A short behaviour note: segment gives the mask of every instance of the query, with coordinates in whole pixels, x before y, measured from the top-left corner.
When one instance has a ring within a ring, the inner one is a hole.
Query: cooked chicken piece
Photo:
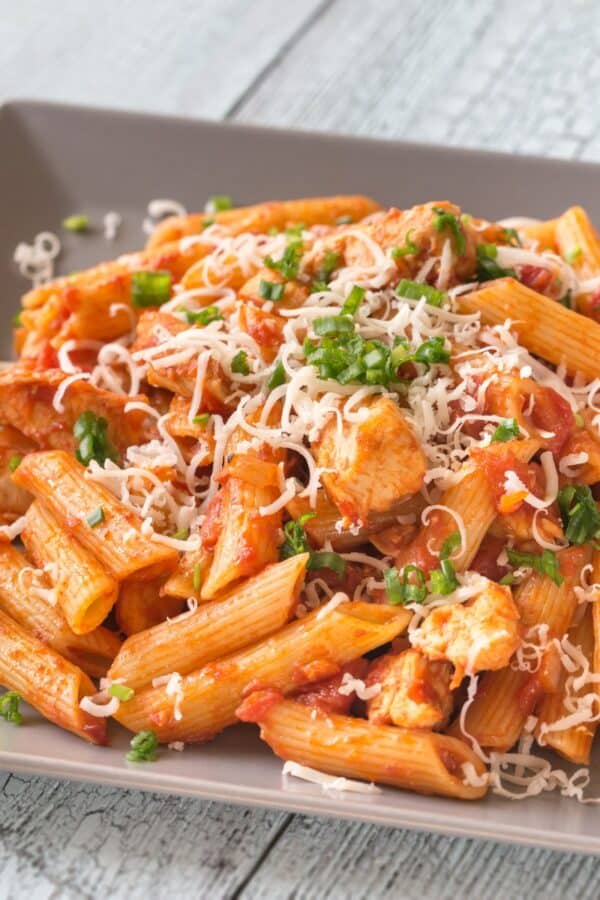
[[[135,352],[153,347],[163,342],[165,333],[174,336],[192,327],[175,316],[155,310],[145,310],[138,321],[136,340],[130,351]],[[147,380],[152,385],[165,388],[173,393],[192,399],[196,379],[198,356],[197,351],[190,360],[169,366],[149,365]],[[212,356],[208,363],[199,408],[203,411],[222,413],[230,412],[234,407],[225,400],[231,393],[231,387],[217,361]],[[171,351],[165,350],[163,357]]]
[[[397,654],[387,654],[376,659],[372,665],[367,680],[367,688],[379,684],[382,690],[367,702],[368,719],[375,724],[393,724],[401,727],[412,728],[441,729],[447,722],[454,706],[450,684],[452,672],[449,663],[431,661],[416,649],[409,649]]]
[[[239,324],[241,329],[254,339],[260,350],[261,356],[266,363],[273,362],[277,356],[280,347],[283,341],[283,328],[286,322],[284,318],[272,312],[268,312],[252,304],[252,302],[241,306],[239,313]]]
[[[73,435],[73,426],[82,413],[90,411],[108,422],[108,441],[122,453],[128,446],[145,442],[154,435],[153,420],[138,408],[125,413],[125,406],[133,400],[147,401],[144,396],[132,397],[117,394],[81,380],[71,382],[62,395],[61,403],[64,409],[59,413],[53,405],[58,389],[68,376],[60,370],[33,371],[25,367],[15,366],[0,372],[0,407],[4,423],[11,425],[37,444],[40,449],[60,449],[72,453],[77,449],[78,444]]]
[[[434,609],[411,640],[431,660],[448,660],[455,668],[451,688],[457,687],[465,673],[473,674],[479,671],[500,669],[506,666],[521,642],[520,616],[509,588],[490,581],[482,591],[464,604],[448,604]]]
[[[321,478],[329,496],[343,516],[356,523],[367,522],[369,515],[386,512],[401,499],[417,492],[421,488],[426,468],[425,456],[410,425],[397,405],[388,397],[380,397],[368,404],[369,416],[362,422],[343,422],[341,435],[338,429],[337,418],[331,419],[326,425],[316,446],[317,466],[324,468]]]

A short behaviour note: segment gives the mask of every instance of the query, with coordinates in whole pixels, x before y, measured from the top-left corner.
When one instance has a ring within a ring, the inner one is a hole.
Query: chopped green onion
[[[193,571],[193,578],[192,583],[194,592],[198,592],[200,588],[201,584],[202,576],[202,567],[201,563],[195,563]]]
[[[499,584],[506,586],[511,586],[515,584],[517,580],[516,576],[512,573],[508,573],[500,579]]]
[[[356,313],[365,295],[366,289],[354,284],[342,307],[341,314],[352,316]]]
[[[186,319],[188,324],[195,325],[206,326],[210,324],[211,322],[223,320],[223,316],[219,309],[216,306],[212,305],[198,311],[194,311],[181,307],[179,311],[184,313]]]
[[[126,754],[126,759],[131,762],[138,762],[155,761],[158,747],[158,740],[156,734],[151,730],[143,730],[134,736],[130,743],[131,750]]]
[[[267,383],[268,390],[272,390],[282,385],[286,382],[286,376],[284,367],[282,362],[280,359],[276,364],[270,377]]]
[[[233,206],[233,202],[231,197],[227,195],[215,195],[210,197],[205,206],[205,212],[212,213],[230,210]]]
[[[187,540],[190,532],[189,528],[183,528],[173,533],[172,538],[179,540]]]
[[[353,224],[353,219],[351,215],[345,214],[347,215],[342,215],[337,217],[334,224],[338,225]]]
[[[295,280],[298,274],[301,259],[303,251],[303,244],[300,238],[295,237],[289,241],[280,260],[275,260],[270,256],[265,257],[264,262],[265,266],[279,272],[286,281]]]
[[[354,323],[349,317],[342,315],[318,318],[313,321],[313,329],[316,335],[324,337],[327,336],[349,334],[353,334],[355,329]]]
[[[453,563],[446,558],[440,560],[440,569],[434,570],[430,572],[430,583],[431,591],[436,594],[447,595],[456,589],[459,585]]]
[[[513,439],[519,438],[520,434],[520,429],[516,419],[512,418],[510,419],[506,419],[499,424],[493,433],[491,438],[492,442],[507,442]]]
[[[566,538],[573,544],[583,544],[598,538],[600,534],[600,513],[589,486],[582,484],[577,485],[568,485],[561,488],[558,493],[558,503]]]
[[[307,569],[313,570],[318,569],[327,568],[333,571],[341,578],[345,574],[346,564],[344,559],[336,553],[331,551],[314,551],[310,553],[309,560],[307,564]]]
[[[105,517],[103,507],[99,506],[87,517],[86,521],[91,528],[95,527],[104,521]]]
[[[405,605],[409,603],[423,603],[427,595],[426,581],[424,572],[418,566],[408,565],[403,568],[401,581],[397,567],[392,567],[384,572],[385,589],[389,603],[393,605]],[[408,579],[414,576],[412,581]]]
[[[445,560],[451,557],[455,550],[457,550],[461,545],[461,539],[460,532],[457,530],[448,535],[442,544],[439,554],[440,560]]]
[[[197,415],[192,418],[192,423],[199,426],[206,426],[209,422],[211,418],[211,413],[205,412]]]
[[[261,278],[259,285],[259,293],[262,298],[268,300],[277,301],[281,300],[284,294],[285,287],[285,283],[272,282],[262,279]]]
[[[18,725],[22,724],[22,716],[19,710],[19,705],[22,698],[18,692],[14,691],[8,691],[0,697],[0,717],[11,723]]]
[[[236,374],[247,375],[251,372],[247,361],[247,353],[241,349],[233,358],[231,364],[231,371]]]
[[[425,298],[427,304],[434,307],[440,308],[447,299],[447,295],[429,285],[405,279],[401,279],[395,290],[397,295],[408,299],[418,300]]]
[[[13,316],[12,323],[13,327],[17,328],[22,326],[21,315],[22,317],[22,310],[18,312]]]
[[[413,228],[407,232],[405,239],[405,243],[403,247],[394,247],[391,252],[392,259],[396,261],[401,258],[410,255],[417,255],[419,252],[419,247],[410,237],[413,232]]]
[[[576,246],[566,253],[566,259],[567,262],[572,265],[582,254],[582,250],[581,246]]]
[[[89,226],[89,218],[83,214],[74,214],[64,219],[62,223],[64,229],[71,232],[83,232],[87,230]]]
[[[572,293],[571,289],[568,289],[564,295],[558,299],[558,302],[566,308],[569,309],[573,309],[575,308],[573,300]]]
[[[470,214],[466,213],[462,213],[460,217],[460,220],[463,225],[468,225],[472,222],[473,218],[474,217]]]
[[[267,234],[270,236],[274,236],[279,234],[280,233],[280,229],[273,225],[267,230]]]
[[[296,520],[290,520],[283,526],[284,540],[279,549],[280,558],[283,560],[305,552],[311,552],[311,550],[304,527],[305,523],[316,516],[316,513],[305,513]]]
[[[148,308],[162,305],[169,300],[171,287],[171,272],[158,270],[156,271],[143,271],[133,272],[131,276],[131,295],[132,305],[136,308]]]
[[[105,418],[96,416],[93,411],[87,410],[80,414],[73,427],[73,434],[79,445],[75,455],[79,462],[86,466],[93,460],[103,466],[107,459],[116,460],[118,455],[116,450],[110,442],[107,435],[108,424]]]
[[[581,413],[577,412],[574,417],[577,427],[582,428],[585,426],[585,422],[584,418]]]
[[[521,247],[521,241],[518,234],[517,230],[514,228],[504,228],[504,239],[506,243],[517,247]]]
[[[215,224],[215,220],[213,216],[208,218],[204,219],[202,223],[202,228],[205,229]]]
[[[427,366],[428,368],[435,364],[447,364],[450,360],[450,351],[445,348],[445,338],[441,336],[437,336],[427,340],[420,345],[412,353],[406,339],[399,339],[397,344],[392,350],[391,354],[392,364],[397,368],[402,365],[409,362],[418,362]]]
[[[438,231],[449,229],[453,237],[457,254],[461,256],[466,252],[466,239],[458,219],[454,214],[448,213],[445,209],[434,207],[434,212],[433,227]]]
[[[22,459],[21,455],[16,454],[11,456],[8,462],[8,468],[11,473],[15,471],[21,463]]]
[[[524,567],[533,569],[539,573],[547,576],[556,584],[560,586],[563,581],[560,571],[559,561],[555,553],[545,548],[541,555],[525,552],[520,552],[510,548],[506,548],[509,564],[514,567]]]
[[[497,247],[493,244],[484,243],[477,246],[477,277],[479,282],[506,277],[517,277],[515,270],[502,268],[496,261],[497,253]]]
[[[304,230],[306,226],[303,222],[301,222],[294,225],[288,226],[285,231],[285,233],[289,243],[294,241],[301,237]]]
[[[108,688],[108,694],[113,697],[117,698],[119,701],[126,702],[130,700],[135,696],[135,689],[123,684],[115,683]]]

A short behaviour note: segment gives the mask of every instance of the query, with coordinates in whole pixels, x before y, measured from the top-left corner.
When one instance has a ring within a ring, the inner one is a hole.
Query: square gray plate
[[[600,220],[599,166],[392,142],[310,134],[19,101],[0,108],[0,268],[2,275],[2,359],[10,357],[10,320],[25,286],[11,262],[15,244],[47,229],[59,232],[63,217],[82,211],[100,226],[104,212],[117,210],[125,221],[117,241],[108,245],[100,229],[84,236],[61,233],[64,249],[58,264],[63,273],[141,246],[144,239],[140,227],[149,199],[161,197],[175,198],[191,210],[201,208],[209,194],[230,193],[238,204],[298,196],[365,192],[387,205],[407,206],[427,200],[452,199],[470,212],[494,219],[509,215],[554,216],[573,203],[582,203]],[[260,742],[253,728],[238,725],[207,746],[189,747],[182,753],[164,751],[155,765],[131,765],[123,760],[129,737],[116,727],[111,748],[93,748],[28,712],[24,728],[0,724],[0,768],[229,801],[355,818],[379,823],[590,852],[600,852],[599,814],[594,807],[548,794],[523,803],[512,803],[493,796],[477,804],[423,797],[386,789],[379,795],[323,794],[318,787],[294,780],[282,784],[281,763]]]

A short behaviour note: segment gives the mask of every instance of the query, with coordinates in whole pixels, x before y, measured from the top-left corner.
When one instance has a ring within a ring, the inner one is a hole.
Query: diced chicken
[[[484,670],[496,670],[505,667],[521,642],[520,616],[508,587],[489,582],[483,591],[465,603],[443,605],[433,610],[411,640],[431,660],[445,660],[454,664],[455,672],[451,687],[457,687],[465,673],[472,674]]]
[[[368,417],[362,422],[344,422],[340,435],[336,418],[330,420],[324,428],[316,448],[317,465],[324,469],[321,478],[328,495],[343,515],[354,522],[366,522],[370,514],[386,512],[401,499],[417,492],[422,486],[426,465],[424,454],[410,425],[397,405],[388,397],[380,397],[370,404]]]
[[[368,719],[375,724],[393,724],[401,727],[412,728],[439,729],[445,726],[454,707],[450,684],[452,672],[449,663],[432,661],[416,649],[409,649],[397,654],[387,654],[376,659],[372,665],[367,680],[367,686],[381,685],[381,691],[367,702]]]
[[[85,381],[79,380],[69,384],[62,397],[63,412],[59,412],[54,408],[53,403],[57,391],[68,375],[60,370],[33,371],[24,367],[15,366],[0,372],[0,406],[3,422],[19,430],[42,449],[60,449],[73,453],[77,447],[72,428],[82,412],[90,411],[108,422],[108,439],[121,453],[129,446],[145,442],[154,435],[153,420],[138,408],[125,413],[125,406],[132,400],[147,400],[144,396],[130,397],[99,388]]]

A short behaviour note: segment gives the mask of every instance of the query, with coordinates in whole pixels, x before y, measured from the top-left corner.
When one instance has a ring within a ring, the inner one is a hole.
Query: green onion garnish
[[[406,565],[402,571],[402,581],[396,567],[392,567],[384,572],[385,589],[389,603],[393,605],[405,605],[409,603],[423,603],[427,595],[426,579],[423,570],[413,565]]]
[[[342,215],[337,217],[334,224],[338,225],[352,224],[353,220],[352,216],[348,214]]]
[[[582,254],[582,249],[579,245],[567,252],[566,257],[567,262],[572,265]]]
[[[161,305],[169,300],[171,287],[171,275],[169,271],[139,271],[131,274],[131,295],[132,305],[136,308],[147,308]]]
[[[344,559],[336,553],[331,551],[314,551],[310,553],[309,560],[307,564],[307,569],[315,570],[325,568],[329,569],[335,572],[337,576],[341,578],[345,574],[346,564]]]
[[[457,254],[461,256],[465,253],[466,247],[466,239],[460,223],[455,215],[447,212],[445,209],[434,207],[434,213],[433,226],[438,232],[448,228],[453,237]]]
[[[11,473],[15,471],[21,463],[22,459],[21,455],[16,454],[11,456],[8,462],[8,468]]]
[[[117,698],[119,701],[126,702],[132,699],[135,694],[134,689],[124,684],[114,683],[108,689],[108,694],[113,697]]]
[[[205,211],[209,213],[222,212],[231,209],[233,206],[233,202],[231,197],[227,195],[215,195],[210,197],[205,206]]]
[[[172,534],[172,538],[179,540],[187,540],[190,532],[189,528],[184,528],[179,530]]]
[[[211,413],[205,412],[197,415],[192,418],[192,423],[199,426],[206,426],[209,422],[211,417]]]
[[[82,413],[75,422],[73,429],[73,434],[79,445],[75,455],[79,462],[87,467],[93,459],[102,466],[108,458],[113,461],[117,459],[118,453],[109,440],[107,432],[108,424],[106,419],[97,416],[90,409]]]
[[[156,734],[150,730],[143,730],[134,736],[129,744],[131,748],[126,757],[127,761],[138,762],[155,761],[158,747],[158,740]]]
[[[18,692],[14,691],[8,691],[0,697],[0,717],[11,723],[18,725],[22,724],[22,716],[19,710],[19,705],[22,698]]]
[[[341,314],[352,316],[356,313],[365,295],[366,289],[354,284],[342,307]]]
[[[496,261],[497,253],[497,245],[485,243],[477,245],[477,277],[479,282],[505,277],[517,278],[515,270],[502,268]]]
[[[233,358],[231,364],[231,371],[236,374],[247,375],[251,372],[247,361],[247,353],[241,349]]]
[[[85,232],[89,226],[89,220],[87,216],[83,214],[74,214],[64,219],[62,223],[64,229],[71,232]]]
[[[401,258],[410,255],[417,255],[419,252],[419,246],[411,239],[411,235],[413,232],[413,228],[407,232],[405,239],[405,243],[403,247],[394,247],[391,252],[392,259],[396,261]]]
[[[514,439],[518,439],[520,435],[520,429],[516,419],[512,418],[510,419],[506,419],[499,424],[493,433],[491,438],[492,442],[507,442]]]
[[[447,294],[436,289],[429,285],[413,281],[406,279],[402,279],[397,286],[395,291],[397,295],[408,299],[419,300],[425,298],[426,303],[431,306],[439,308],[447,301]]]
[[[286,382],[286,376],[284,367],[282,362],[280,359],[276,364],[270,377],[267,383],[267,387],[270,391],[282,385]]]
[[[195,563],[193,571],[193,578],[192,583],[194,592],[198,592],[200,588],[201,584],[202,576],[202,567],[201,563]]]
[[[179,311],[184,313],[187,323],[193,325],[208,326],[211,322],[223,320],[223,316],[218,308],[213,305],[204,308],[198,311],[194,311],[181,307]]]
[[[105,519],[103,507],[99,506],[88,516],[86,520],[89,526],[93,528],[100,524]]]
[[[583,544],[596,539],[600,536],[600,513],[589,486],[582,484],[577,485],[568,485],[561,488],[558,493],[558,503],[566,538],[573,544]]]
[[[277,301],[281,300],[284,294],[285,287],[285,283],[272,282],[262,279],[261,278],[259,285],[259,293],[262,298],[268,300]]]
[[[560,568],[558,559],[556,555],[553,551],[546,549],[540,555],[526,552],[520,552],[510,548],[506,548],[509,564],[514,567],[523,567],[530,568],[541,574],[548,576],[555,584],[560,586],[564,580],[560,573]]]

